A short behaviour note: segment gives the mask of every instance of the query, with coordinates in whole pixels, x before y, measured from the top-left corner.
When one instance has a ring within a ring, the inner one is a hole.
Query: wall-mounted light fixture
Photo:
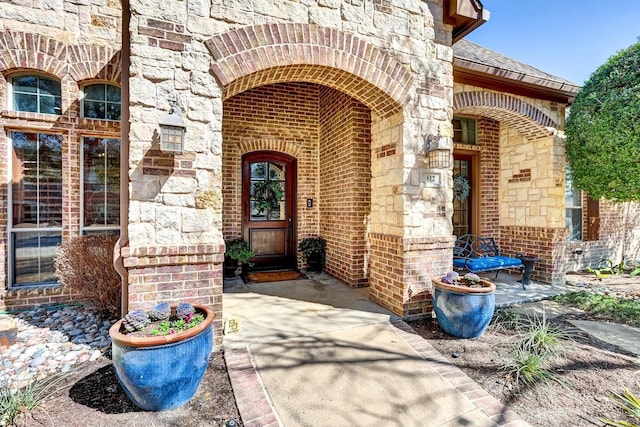
[[[450,139],[445,137],[440,134],[440,129],[438,129],[438,135],[429,134],[425,135],[424,142],[424,148],[425,160],[428,168],[432,168],[447,169],[451,167],[451,152],[452,144],[450,143]]]
[[[178,154],[182,154],[184,151],[184,138],[186,131],[186,126],[182,118],[182,115],[177,96],[175,94],[169,98],[170,108],[169,113],[165,115],[159,123],[161,131],[160,136],[160,150],[163,152]]]

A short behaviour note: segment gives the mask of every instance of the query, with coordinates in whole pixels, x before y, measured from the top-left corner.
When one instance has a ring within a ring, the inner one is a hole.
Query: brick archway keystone
[[[542,111],[536,107],[518,98],[502,93],[476,91],[457,93],[454,97],[454,113],[484,116],[505,123],[519,132],[528,139],[534,140],[552,135],[559,125]]]
[[[247,26],[218,35],[205,42],[214,60],[211,69],[224,87],[224,100],[256,86],[289,81],[303,81],[325,85],[349,94],[383,117],[387,117],[397,113],[410,100],[409,89],[413,83],[413,77],[405,66],[378,48],[355,36],[335,29],[307,24],[282,23]]]

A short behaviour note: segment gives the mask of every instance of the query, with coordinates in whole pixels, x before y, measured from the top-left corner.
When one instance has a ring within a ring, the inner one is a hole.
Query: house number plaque
[[[422,177],[421,181],[425,187],[432,187],[436,188],[441,187],[442,183],[442,177],[441,172],[432,171],[426,170],[428,171],[422,171]]]

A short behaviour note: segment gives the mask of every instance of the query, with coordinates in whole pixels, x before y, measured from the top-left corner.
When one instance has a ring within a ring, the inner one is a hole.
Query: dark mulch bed
[[[241,426],[240,420],[222,351],[214,351],[211,356],[209,367],[195,397],[183,407],[171,411],[149,412],[137,408],[128,398],[118,382],[110,360],[104,357],[92,363],[82,365],[67,378],[62,389],[46,400],[39,408],[28,415],[19,419],[17,424],[27,426],[63,426],[68,427],[103,426],[223,426],[228,419],[236,419]]]
[[[627,420],[625,413],[614,405],[608,397],[611,392],[622,392],[626,386],[638,392],[640,382],[639,359],[615,347],[583,334],[577,335],[563,356],[554,362],[553,369],[566,382],[565,386],[553,382],[529,388],[517,388],[513,377],[501,368],[509,351],[508,340],[514,333],[492,325],[483,336],[477,339],[463,340],[446,335],[440,328],[436,320],[425,320],[410,323],[412,327],[452,363],[460,368],[486,390],[517,413],[521,418],[535,426],[604,426],[600,418]],[[559,318],[556,323],[565,329],[570,326]]]

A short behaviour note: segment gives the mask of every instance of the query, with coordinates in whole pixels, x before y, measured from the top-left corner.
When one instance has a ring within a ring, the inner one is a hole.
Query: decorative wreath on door
[[[457,173],[454,177],[453,182],[453,196],[454,200],[459,201],[463,201],[467,199],[470,193],[470,186],[468,178],[461,173]]]

